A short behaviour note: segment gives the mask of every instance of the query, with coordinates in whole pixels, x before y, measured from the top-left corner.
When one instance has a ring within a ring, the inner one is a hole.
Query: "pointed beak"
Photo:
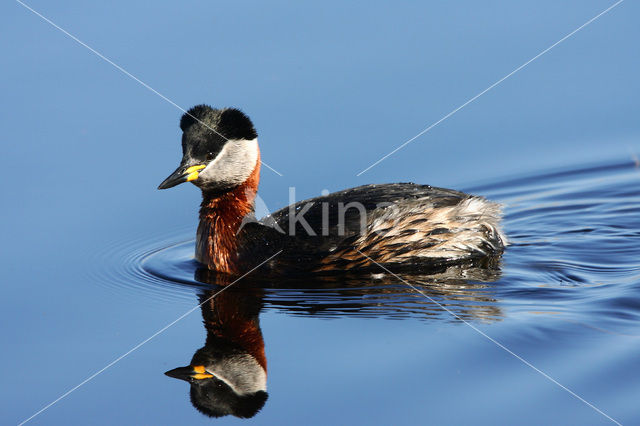
[[[175,186],[182,183],[187,182],[193,181],[197,179],[199,175],[199,171],[205,168],[205,165],[200,165],[186,166],[181,164],[177,169],[158,186],[158,189],[167,189]]]
[[[215,377],[206,371],[204,366],[199,366],[191,366],[181,367],[165,372],[164,374],[170,377],[191,382],[191,381],[196,380],[200,380],[208,378]]]

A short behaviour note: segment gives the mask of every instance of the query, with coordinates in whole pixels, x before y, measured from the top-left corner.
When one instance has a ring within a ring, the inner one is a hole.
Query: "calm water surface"
[[[470,423],[474,422],[606,424],[612,421],[517,358],[514,353],[620,423],[634,424],[640,421],[637,398],[640,393],[640,214],[640,170],[634,162],[624,161],[515,177],[465,189],[505,203],[505,229],[512,243],[498,265],[451,268],[430,276],[406,278],[420,293],[392,276],[273,282],[252,275],[217,296],[216,281],[193,261],[192,229],[115,245],[95,255],[102,260],[89,274],[109,292],[174,307],[165,314],[151,313],[155,321],[131,321],[140,340],[194,307],[194,312],[39,418],[44,424],[65,416],[100,416],[98,400],[112,411],[107,418],[94,417],[96,424],[119,418],[144,422],[199,424],[241,421],[232,416],[251,417],[248,423],[271,424],[281,422],[394,424],[424,422]],[[190,384],[162,375],[165,371],[189,364],[194,353],[197,360],[216,359],[231,384],[248,389],[245,397],[238,399],[226,385],[216,382],[190,398]],[[31,411],[85,377],[87,370],[71,373],[65,385],[45,393],[35,390]],[[94,347],[82,348],[94,370],[111,360]],[[197,412],[191,401],[201,410],[230,415],[214,420]],[[34,366],[17,366],[34,385]],[[124,352],[131,347],[113,336],[104,336]],[[98,306],[95,321],[112,321]],[[140,317],[148,316],[149,304],[138,311]],[[99,300],[90,300],[88,308],[101,304]],[[55,376],[60,372],[48,370],[44,375]]]
[[[184,108],[201,103],[241,107],[253,118],[260,135],[262,158],[285,176],[263,169],[260,194],[273,211],[287,203],[288,186],[296,186],[298,200],[362,184],[409,181],[470,191],[505,203],[505,229],[512,242],[499,263],[487,268],[450,268],[435,275],[407,278],[422,294],[391,276],[269,282],[254,274],[207,302],[219,288],[192,260],[198,193],[194,188],[154,191],[179,160],[179,111],[15,2],[0,3],[2,64],[2,154],[0,158],[2,305],[0,312],[0,424],[18,424],[70,390],[74,390],[28,424],[270,424],[612,424],[608,418],[522,361],[527,362],[622,424],[640,424],[640,169],[634,159],[639,152],[639,2],[625,1],[363,175],[355,174],[612,5],[614,0],[366,3],[324,2],[166,2],[152,8],[145,1],[99,2],[32,0],[28,4]],[[250,397],[235,400],[222,383],[214,382],[193,398],[200,408],[236,413],[213,420],[192,405],[189,384],[163,373],[188,364],[195,355],[197,360],[215,359],[227,366],[226,377]]]

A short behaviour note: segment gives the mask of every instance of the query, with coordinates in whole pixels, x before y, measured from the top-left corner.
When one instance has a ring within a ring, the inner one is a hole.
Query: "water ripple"
[[[348,277],[332,280],[261,282],[257,276],[248,281],[263,288],[265,308],[285,311],[291,315],[336,316],[385,316],[391,318],[417,317],[422,319],[445,318],[440,303],[466,319],[493,321],[518,314],[543,316],[607,332],[634,335],[628,329],[640,318],[640,172],[631,161],[561,170],[497,181],[473,188],[469,192],[480,193],[505,204],[505,226],[512,243],[505,254],[502,269],[489,276],[483,276],[459,269],[437,277],[420,277],[413,280],[437,304],[389,277],[378,279],[374,277],[352,279]],[[121,290],[140,292],[168,301],[177,300],[194,302],[194,294],[212,286],[198,278],[198,265],[193,258],[192,230],[177,230],[158,239],[142,238],[111,245],[98,255],[96,264],[105,265],[93,272],[94,278],[105,285]]]

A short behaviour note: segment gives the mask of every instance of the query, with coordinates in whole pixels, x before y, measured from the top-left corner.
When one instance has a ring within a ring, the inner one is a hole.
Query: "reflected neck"
[[[202,308],[203,317],[207,334],[206,346],[216,346],[216,342],[220,339],[234,344],[253,357],[266,373],[267,365],[263,338],[259,323],[259,314],[261,306],[259,298],[252,294],[225,292],[215,297],[211,297]]]
[[[210,269],[220,272],[229,273],[239,273],[237,235],[244,218],[254,212],[254,202],[259,182],[260,160],[259,155],[255,167],[249,178],[243,184],[224,194],[214,193],[203,190],[203,199],[200,211],[200,222],[198,228],[196,242],[196,260],[204,264]]]

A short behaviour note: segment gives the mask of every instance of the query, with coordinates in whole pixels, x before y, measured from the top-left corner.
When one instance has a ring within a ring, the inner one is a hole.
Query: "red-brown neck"
[[[244,218],[254,210],[254,202],[259,183],[260,163],[260,155],[258,154],[256,165],[248,179],[241,185],[232,190],[221,195],[209,193],[203,190],[203,199],[200,211],[200,221],[197,232],[196,245],[196,259],[211,269],[219,272],[232,273],[237,273],[241,272],[238,260],[237,234]]]
[[[251,292],[236,292],[228,291],[214,297],[210,296],[211,293],[206,293],[207,301],[202,307],[203,318],[207,332],[207,345],[215,345],[215,339],[223,339],[238,345],[251,355],[266,372],[267,368],[267,362],[265,352],[264,342],[259,323],[259,316],[262,295]]]

